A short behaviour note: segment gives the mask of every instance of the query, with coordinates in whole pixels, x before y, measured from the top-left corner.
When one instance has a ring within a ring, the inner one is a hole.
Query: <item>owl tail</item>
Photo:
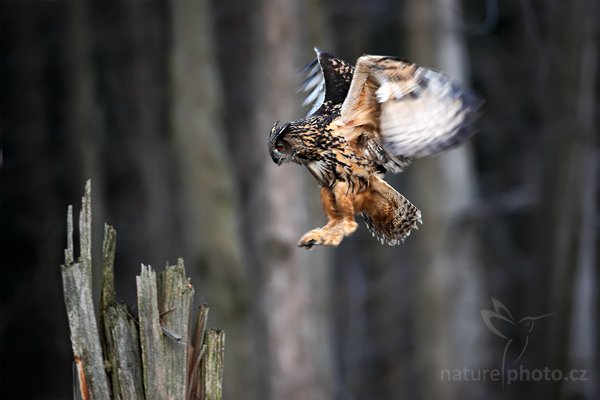
[[[404,239],[410,235],[412,229],[418,229],[417,223],[422,223],[420,210],[388,184],[378,177],[374,177],[370,183],[370,199],[362,213],[363,217],[370,232],[383,243],[390,245],[397,245],[404,241]]]

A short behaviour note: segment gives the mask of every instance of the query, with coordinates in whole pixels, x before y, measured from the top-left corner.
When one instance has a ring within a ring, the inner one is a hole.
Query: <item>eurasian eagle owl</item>
[[[394,245],[402,242],[421,221],[421,211],[382,179],[386,171],[401,172],[413,158],[431,155],[460,144],[473,132],[472,125],[482,101],[446,75],[394,57],[363,55],[357,61],[355,67],[316,48],[317,58],[307,66],[308,76],[303,85],[303,90],[312,91],[303,104],[314,104],[307,117],[281,125],[275,124],[271,130],[269,140],[270,155],[275,163],[293,162],[305,165],[321,186],[320,197],[329,222],[325,226],[307,232],[299,241],[299,246],[310,248],[314,245],[336,246],[357,229],[355,214],[361,213],[369,230],[383,243]]]

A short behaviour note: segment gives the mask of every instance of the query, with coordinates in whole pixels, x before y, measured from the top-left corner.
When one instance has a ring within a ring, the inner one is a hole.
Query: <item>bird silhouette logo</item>
[[[513,358],[512,363],[517,363],[523,355],[529,343],[529,338],[534,328],[535,321],[555,314],[555,312],[533,317],[524,317],[517,321],[510,312],[507,307],[494,297],[491,298],[494,310],[481,310],[481,315],[486,326],[496,335],[506,340],[502,360],[502,373],[504,377],[507,357]]]

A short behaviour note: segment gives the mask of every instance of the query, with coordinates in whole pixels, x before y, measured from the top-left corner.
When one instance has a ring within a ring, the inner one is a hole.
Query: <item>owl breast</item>
[[[332,166],[328,164],[326,160],[318,160],[310,162],[306,165],[308,169],[321,185],[326,186],[330,186],[334,179],[332,168]]]

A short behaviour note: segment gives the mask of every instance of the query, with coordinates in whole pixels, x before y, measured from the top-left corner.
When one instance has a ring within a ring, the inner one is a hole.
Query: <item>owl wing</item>
[[[365,55],[358,59],[348,94],[341,108],[341,118],[346,127],[364,126],[371,129],[364,129],[376,137],[390,156],[406,158],[427,156],[448,149],[461,143],[474,132],[472,124],[482,103],[478,98],[446,75],[397,58],[390,57]]]
[[[307,77],[301,85],[299,89],[310,93],[304,101],[303,106],[310,105],[312,106],[307,116],[321,112],[324,103],[337,104],[342,104],[348,93],[352,79],[354,67],[342,60],[335,57],[334,56],[315,47],[315,51],[317,55],[316,59],[302,69],[307,73]]]

